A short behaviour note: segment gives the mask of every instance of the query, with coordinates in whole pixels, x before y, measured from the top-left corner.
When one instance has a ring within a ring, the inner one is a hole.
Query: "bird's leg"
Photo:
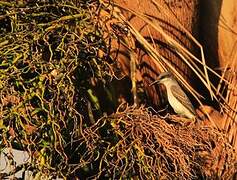
[[[169,117],[170,121],[171,121],[175,123],[181,124],[183,126],[191,126],[195,124],[196,120],[195,119],[191,119],[181,116],[176,115],[172,115]]]
[[[167,105],[162,109],[157,111],[158,113],[163,112],[168,109],[168,105]]]

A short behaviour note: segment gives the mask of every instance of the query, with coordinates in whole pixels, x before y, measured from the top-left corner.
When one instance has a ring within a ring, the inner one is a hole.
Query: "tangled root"
[[[234,167],[235,157],[233,149],[228,145],[226,137],[221,133],[215,129],[206,127],[200,124],[192,124],[188,126],[184,126],[170,123],[156,115],[152,115],[150,111],[144,107],[138,108],[132,107],[128,107],[123,111],[119,111],[112,115],[101,119],[91,127],[85,129],[82,133],[83,136],[81,145],[83,144],[86,148],[85,152],[81,157],[81,168],[93,164],[98,163],[98,171],[93,174],[94,177],[110,177],[117,178],[121,177],[125,178],[154,179],[160,178],[165,179],[175,178],[179,179],[214,178],[220,177],[231,178],[236,171]]]

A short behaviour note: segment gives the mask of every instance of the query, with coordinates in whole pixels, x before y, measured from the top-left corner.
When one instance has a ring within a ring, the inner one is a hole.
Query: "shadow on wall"
[[[204,49],[205,56],[207,60],[209,66],[213,68],[218,67],[219,67],[218,54],[218,24],[220,16],[220,12],[222,3],[222,0],[214,0],[216,1],[210,0],[201,0],[200,3],[200,33],[199,35],[201,44],[203,45]]]
[[[222,2],[222,0],[200,0],[200,21],[199,36],[199,40],[202,46],[203,46],[206,62],[208,66],[215,70],[219,68],[218,49],[219,44],[218,43],[218,23],[219,21]],[[215,86],[218,84],[218,78],[210,73],[210,79]],[[199,88],[203,88],[197,85],[198,92],[204,92],[204,97],[209,97],[206,95],[209,95],[207,91],[202,89],[198,89]],[[220,74],[220,71],[215,71]]]

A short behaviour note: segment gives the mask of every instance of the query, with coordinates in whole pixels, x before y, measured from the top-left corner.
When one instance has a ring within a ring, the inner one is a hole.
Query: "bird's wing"
[[[187,96],[183,91],[179,85],[178,84],[176,85],[172,85],[171,87],[171,91],[175,98],[176,98],[191,112],[195,115],[196,113],[194,109],[192,104]]]

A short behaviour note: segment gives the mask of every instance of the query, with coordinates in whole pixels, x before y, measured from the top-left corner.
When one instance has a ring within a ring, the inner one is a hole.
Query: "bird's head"
[[[173,80],[173,75],[168,71],[166,72],[161,73],[158,77],[157,80],[150,84],[150,86],[154,85],[155,84],[159,84],[163,83],[164,84],[165,83]]]

